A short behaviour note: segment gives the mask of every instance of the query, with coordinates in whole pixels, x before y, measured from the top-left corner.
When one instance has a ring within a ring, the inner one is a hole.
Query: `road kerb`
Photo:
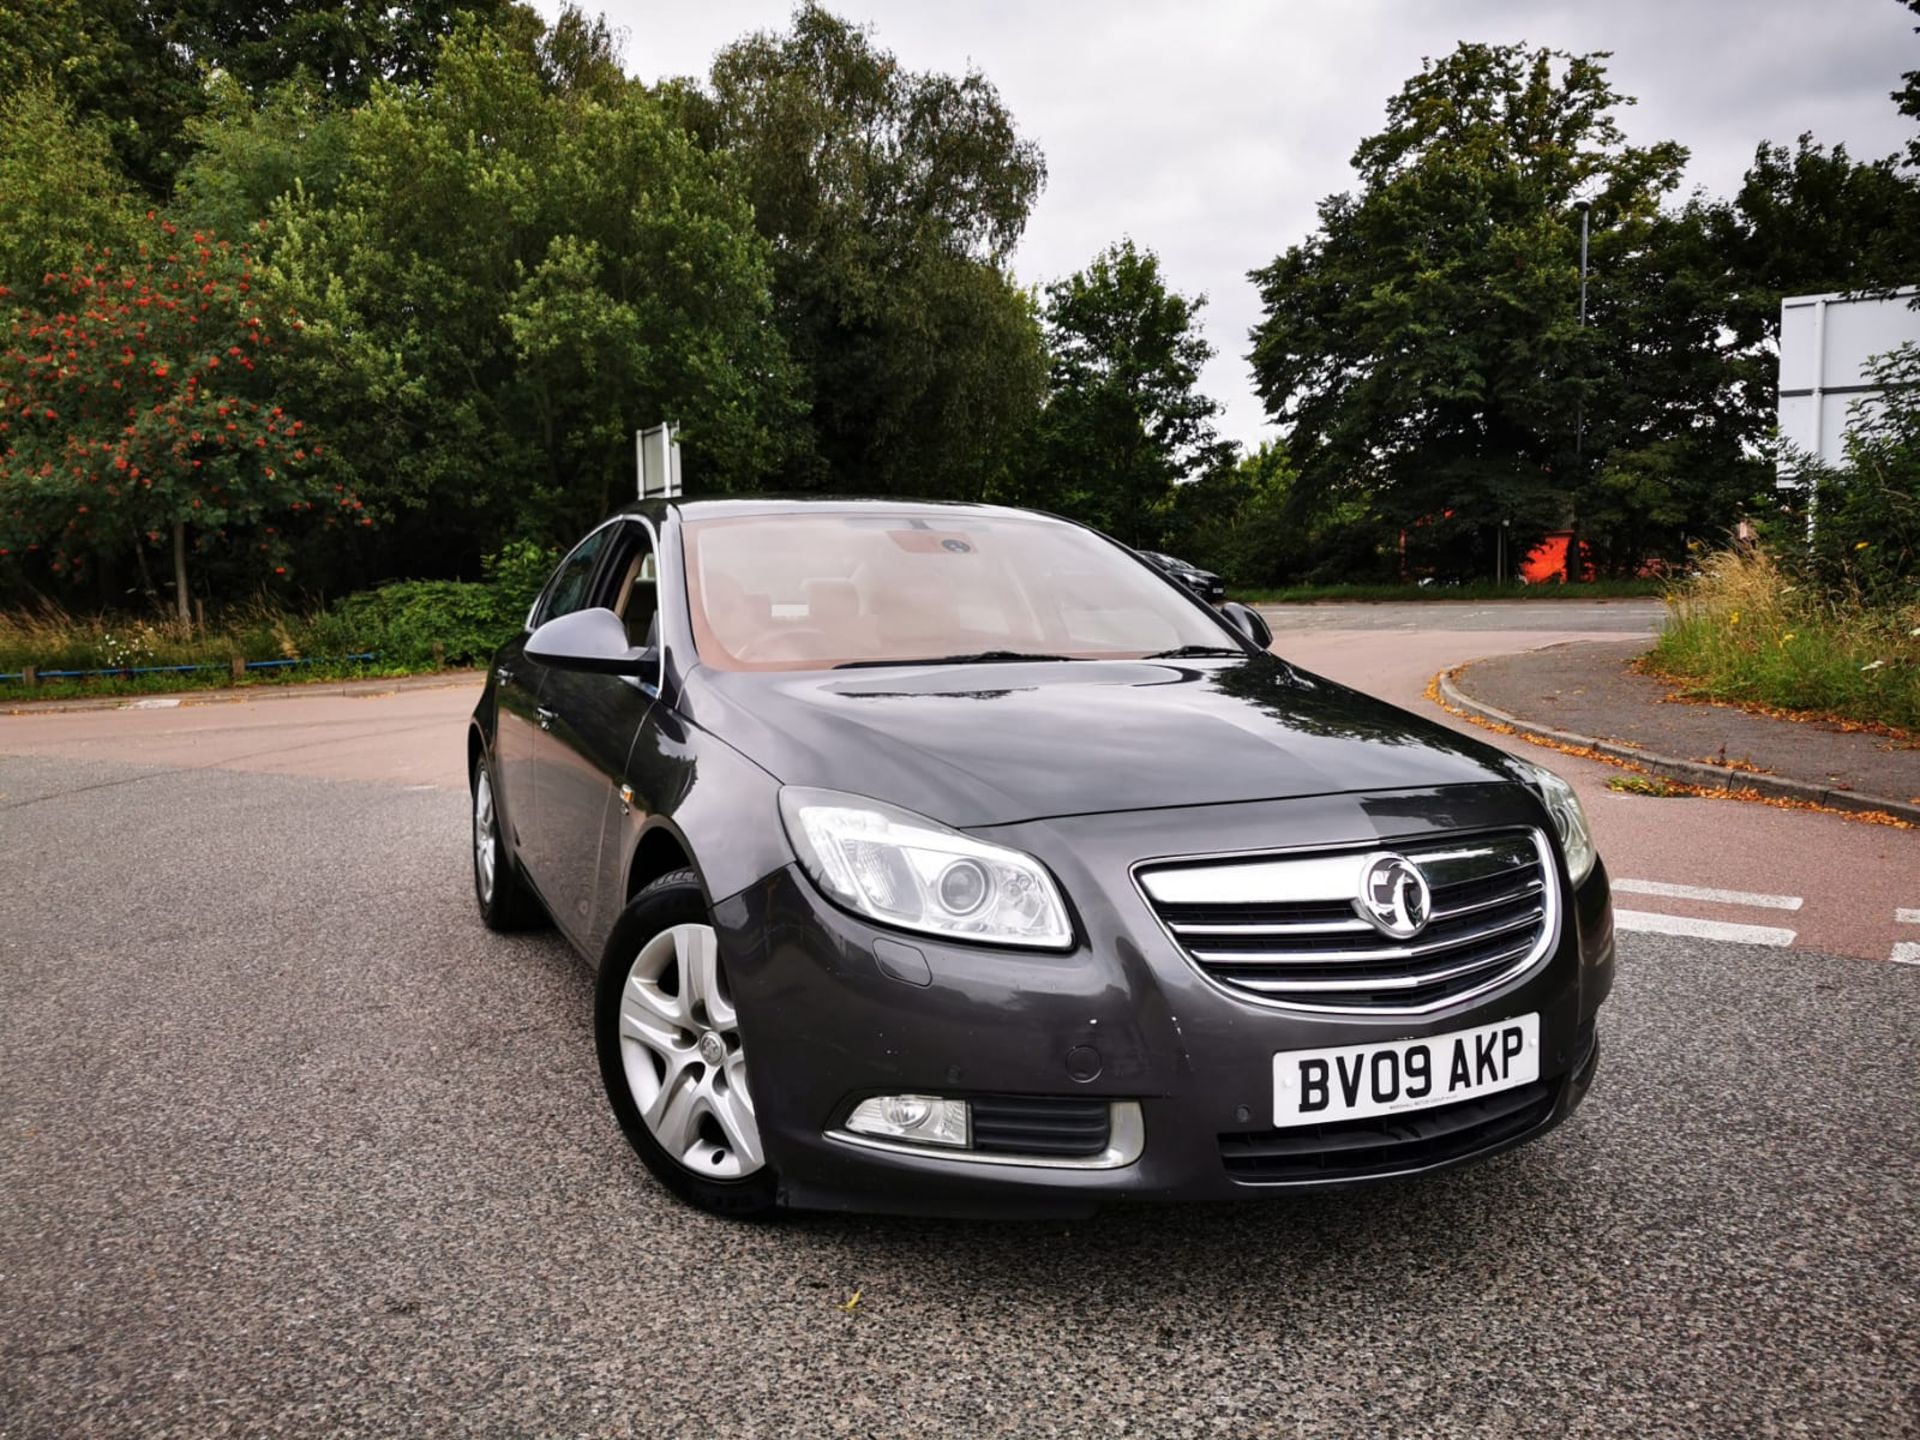
[[[1558,746],[1584,749],[1635,765],[1646,772],[1708,788],[1751,792],[1780,799],[1799,801],[1830,809],[1860,812],[1881,812],[1920,825],[1920,806],[1907,801],[1819,785],[1779,776],[1740,771],[1649,751],[1635,746],[1558,729],[1517,716],[1466,695],[1453,680],[1467,665],[1439,673],[1438,689],[1446,704],[1470,715]]]

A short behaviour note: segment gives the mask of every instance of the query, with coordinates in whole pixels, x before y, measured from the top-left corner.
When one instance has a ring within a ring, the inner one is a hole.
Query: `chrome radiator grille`
[[[1322,1010],[1385,1012],[1431,1010],[1491,988],[1543,962],[1557,933],[1558,897],[1551,852],[1538,832],[1525,830],[1324,852],[1166,863],[1140,867],[1136,877],[1150,905],[1184,951],[1213,980],[1259,999]],[[1383,853],[1405,857],[1425,880],[1432,904],[1424,928],[1406,939],[1394,939],[1371,922],[1359,902],[1364,872]]]

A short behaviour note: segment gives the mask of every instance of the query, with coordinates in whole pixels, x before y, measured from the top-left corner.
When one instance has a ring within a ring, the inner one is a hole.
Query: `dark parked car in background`
[[[1543,1134],[1581,1102],[1597,1066],[1596,1016],[1615,969],[1609,885],[1573,791],[1547,770],[1286,664],[1254,612],[1181,593],[1112,541],[1062,520],[986,506],[742,499],[644,502],[596,527],[561,563],[516,637],[499,650],[468,734],[475,894],[485,923],[503,929],[548,917],[599,970],[594,1031],[607,1099],[636,1152],[667,1188],[698,1207],[743,1216],[787,1205],[961,1214],[1083,1212],[1111,1199],[1225,1199],[1404,1175],[1477,1159]]]
[[[1223,577],[1161,552],[1138,551],[1143,558],[1210,603],[1218,605],[1227,598]]]

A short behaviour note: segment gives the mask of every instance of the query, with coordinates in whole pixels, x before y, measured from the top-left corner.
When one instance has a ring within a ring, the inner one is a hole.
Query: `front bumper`
[[[1221,1200],[1447,1168],[1520,1144],[1549,1130],[1581,1103],[1595,1071],[1595,1014],[1612,983],[1614,946],[1607,878],[1599,866],[1562,909],[1559,940],[1538,969],[1491,993],[1424,1016],[1319,1014],[1251,1003],[1210,983],[1166,935],[1128,878],[1133,863],[1161,856],[1274,848],[1276,844],[1386,842],[1460,830],[1544,823],[1536,803],[1518,786],[1479,786],[1378,797],[1341,796],[1038,822],[985,833],[1047,862],[1078,909],[1076,949],[1060,954],[952,944],[890,931],[834,908],[792,865],[715,906],[715,920],[753,1066],[757,1122],[792,1207],[948,1214],[1078,1214],[1118,1200]],[[1400,1132],[1418,1141],[1365,1150],[1365,1135],[1333,1137],[1365,1157],[1363,1165],[1261,1167],[1235,1158],[1270,1147],[1275,1052],[1436,1035],[1530,1012],[1541,1015],[1541,1083],[1526,1105]],[[1089,1097],[1135,1103],[1143,1134],[1137,1158],[1125,1164],[1031,1164],[853,1144],[835,1132],[855,1102],[872,1094],[899,1093]]]

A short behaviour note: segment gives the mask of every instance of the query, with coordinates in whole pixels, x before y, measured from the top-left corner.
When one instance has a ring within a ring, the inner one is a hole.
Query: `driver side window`
[[[533,628],[581,609],[588,604],[591,582],[612,527],[603,527],[588,536],[563,560],[552,578],[532,623]]]

